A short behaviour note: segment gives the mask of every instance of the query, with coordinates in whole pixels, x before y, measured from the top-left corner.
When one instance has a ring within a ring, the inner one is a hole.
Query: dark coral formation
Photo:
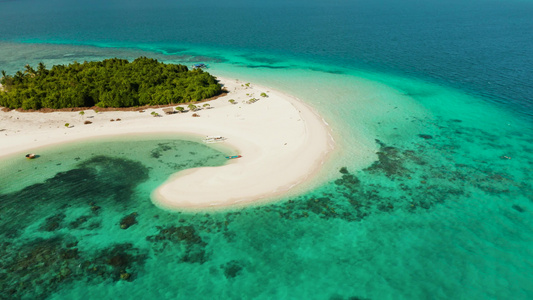
[[[137,224],[137,219],[136,221],[137,213],[134,212],[134,213],[128,215],[122,218],[120,222],[120,228],[123,229],[127,229],[132,226],[136,224]]]
[[[46,239],[39,239],[19,246],[5,242],[1,244],[0,253],[2,257],[2,266],[0,274],[0,299],[42,298],[54,292],[61,284],[77,280],[94,280],[101,282],[110,279],[115,281],[120,280],[133,280],[135,270],[142,266],[147,256],[129,244],[116,244],[102,250],[93,256],[79,249],[77,241],[68,243],[68,238],[57,237]],[[125,273],[129,274],[127,278],[123,278]]]
[[[14,222],[0,222],[0,236],[3,240],[0,249],[0,299],[43,298],[52,293],[64,283],[93,278],[100,282],[108,279],[134,281],[138,269],[144,264],[145,255],[130,244],[121,244],[103,248],[97,253],[88,252],[78,247],[78,241],[71,235],[65,235],[65,229],[70,230],[70,234],[80,234],[100,228],[101,220],[99,216],[103,206],[118,211],[131,205],[133,189],[148,178],[147,169],[139,163],[122,159],[98,156],[79,164],[78,168],[58,174],[44,183],[35,184],[13,194],[0,194],[0,214],[9,215]],[[18,239],[34,221],[39,223],[34,233],[43,237],[33,238],[29,242],[25,239]],[[85,211],[81,216],[71,217],[71,209]],[[48,211],[55,211],[53,215],[42,217]],[[56,199],[68,199],[66,205]]]
[[[104,279],[106,278],[110,278],[115,281],[122,280],[132,281],[135,277],[135,270],[144,265],[147,255],[130,243],[125,243],[121,244],[116,244],[111,247],[101,250],[91,262],[84,262],[88,272]]]
[[[431,135],[425,134],[419,134],[418,136],[424,139],[432,139],[433,137]]]
[[[43,231],[47,231],[49,232],[54,231],[60,229],[62,223],[66,216],[64,213],[60,213],[53,216],[47,218],[44,223],[41,227],[40,229]]]
[[[527,164],[523,170],[521,182],[509,172],[505,172],[505,167],[501,165],[507,163],[511,159],[501,160],[497,154],[501,146],[498,142],[500,136],[477,129],[462,126],[460,119],[444,122],[447,126],[438,126],[439,135],[418,134],[424,141],[413,143],[411,148],[403,148],[389,145],[379,140],[375,140],[379,147],[376,161],[366,169],[353,173],[344,167],[339,170],[341,177],[334,181],[334,187],[325,192],[306,196],[280,204],[257,208],[257,210],[277,213],[281,218],[290,219],[317,217],[324,219],[339,218],[348,221],[357,221],[376,213],[393,213],[396,209],[415,213],[449,201],[470,201],[474,195],[484,195],[491,197],[498,195],[512,196],[533,195],[531,176],[527,170]],[[461,148],[470,143],[475,138],[477,147],[480,143],[486,150],[474,154],[476,159],[472,160],[469,153],[461,154]],[[508,204],[515,212],[522,212],[524,208],[515,204]],[[468,135],[461,135],[460,132],[468,132]],[[527,147],[526,139],[522,147]],[[533,196],[528,197],[533,201]]]
[[[207,253],[205,248],[207,244],[201,237],[195,228],[191,225],[187,226],[172,226],[164,228],[162,227],[157,227],[159,231],[158,235],[149,236],[145,239],[155,244],[161,244],[162,248],[158,251],[164,251],[166,247],[170,247],[175,250],[180,249],[184,249],[179,245],[185,245],[184,250],[181,254],[180,261],[188,263],[197,263],[204,264],[209,258],[209,254]],[[176,245],[179,247],[172,247]]]
[[[243,266],[237,260],[233,260],[221,266],[223,270],[225,277],[229,279],[237,277],[242,272],[243,268]]]
[[[369,168],[365,169],[370,173],[384,173],[387,177],[400,176],[410,172],[405,166],[404,156],[399,149],[391,146],[387,146],[379,140],[375,140],[380,146],[380,150],[377,152],[378,160],[372,164]]]
[[[158,143],[158,147],[152,150],[151,152],[151,156],[154,158],[160,158],[163,154],[163,152],[166,152],[174,149],[171,145],[170,143]]]
[[[236,281],[254,272],[254,268],[242,258],[220,260],[213,251],[215,243],[230,244],[241,242],[251,236],[243,236],[243,224],[254,222],[270,234],[283,239],[283,232],[270,232],[272,222],[285,222],[289,227],[307,218],[317,222],[357,222],[375,215],[407,213],[422,214],[443,204],[465,203],[483,198],[498,198],[511,216],[524,216],[527,208],[520,200],[533,201],[532,179],[529,171],[533,164],[526,156],[516,163],[521,153],[533,153],[530,145],[533,141],[523,137],[522,144],[501,148],[502,138],[496,134],[466,127],[456,120],[438,122],[438,128],[429,127],[426,134],[414,135],[411,144],[392,145],[376,139],[378,149],[375,162],[363,170],[340,169],[337,178],[314,192],[284,202],[221,213],[205,214],[169,213],[156,208],[141,210],[139,203],[150,201],[135,194],[135,187],[148,178],[149,169],[138,163],[127,160],[99,156],[79,164],[77,169],[58,174],[43,184],[36,184],[16,193],[0,196],[0,217],[11,215],[17,222],[0,222],[0,298],[13,299],[26,297],[45,298],[66,283],[86,281],[92,284],[120,281],[134,281],[142,275],[146,260],[172,257],[172,263],[200,270],[208,267],[210,273],[223,279]],[[161,143],[150,154],[157,157],[156,161],[174,170],[197,164],[188,161],[187,153],[176,154],[173,144]],[[85,236],[109,235],[132,236],[131,240],[109,245],[94,244],[87,249]],[[24,235],[31,230],[41,238],[26,239]],[[261,240],[257,239],[248,246],[262,249]],[[179,156],[187,162],[162,160]],[[338,295],[335,299],[365,299]],[[476,146],[474,154],[469,151],[474,140]],[[145,240],[139,241],[139,235],[146,235]],[[142,212],[142,219],[137,215],[134,211]],[[62,204],[58,199],[70,199]],[[111,225],[104,223],[107,217]]]

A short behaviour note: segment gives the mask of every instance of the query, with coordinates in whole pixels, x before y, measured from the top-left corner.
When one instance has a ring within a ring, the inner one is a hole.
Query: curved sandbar
[[[324,120],[304,103],[288,95],[255,85],[248,86],[242,81],[220,79],[229,91],[228,95],[209,102],[212,108],[198,111],[200,117],[192,118],[191,113],[168,115],[158,118],[151,117],[149,109],[145,113],[120,111],[97,113],[88,110],[83,118],[76,112],[35,113],[1,112],[0,119],[4,131],[0,133],[0,154],[5,155],[51,144],[74,141],[78,139],[102,136],[137,133],[175,132],[201,136],[218,135],[226,137],[225,143],[243,157],[229,162],[225,166],[190,169],[175,174],[153,193],[153,200],[156,205],[169,209],[197,209],[230,206],[278,196],[309,179],[318,171],[335,145]],[[244,103],[252,98],[260,99],[252,104]],[[121,122],[108,122],[112,118],[121,118]],[[91,120],[93,124],[83,125],[84,120]],[[228,99],[235,99],[237,104],[229,104]],[[65,128],[64,123],[69,123],[75,127]],[[262,97],[260,93],[266,93],[269,97]],[[161,109],[155,109],[160,114],[164,115]]]

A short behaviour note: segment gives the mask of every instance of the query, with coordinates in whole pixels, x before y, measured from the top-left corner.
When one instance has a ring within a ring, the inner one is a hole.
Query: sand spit
[[[177,173],[170,178],[153,193],[153,202],[163,208],[175,210],[194,210],[241,205],[280,196],[314,177],[335,146],[326,122],[306,104],[288,95],[263,87],[240,81],[219,78],[230,94],[208,102],[210,106],[197,111],[167,115],[160,109],[148,109],[142,113],[133,111],[95,112],[88,109],[83,116],[76,112],[24,113],[13,111],[0,113],[0,156],[27,152],[33,149],[53,144],[71,142],[82,139],[129,134],[156,133],[179,133],[197,136],[199,142],[206,136],[223,136],[225,145],[235,150],[235,155],[242,155],[240,159],[229,160],[225,166],[190,169]],[[162,117],[154,117],[152,112],[158,113]],[[235,104],[230,104],[229,99],[235,100]],[[193,112],[200,117],[192,117]]]

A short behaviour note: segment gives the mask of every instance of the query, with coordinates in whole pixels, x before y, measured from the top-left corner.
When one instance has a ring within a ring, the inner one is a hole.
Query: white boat
[[[219,136],[206,136],[206,138],[204,140],[205,143],[212,143],[223,142],[227,139],[225,137]]]

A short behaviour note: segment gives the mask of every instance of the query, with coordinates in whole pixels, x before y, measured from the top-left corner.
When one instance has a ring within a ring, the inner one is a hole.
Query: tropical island
[[[24,71],[18,71],[12,76],[3,71],[1,82],[3,89],[0,93],[0,106],[12,109],[37,110],[42,108],[59,109],[64,108],[87,107],[115,108],[154,105],[167,105],[199,101],[219,95],[223,92],[215,77],[199,68],[189,70],[187,66],[176,64],[166,64],[147,57],[140,57],[131,62],[127,60],[115,58],[101,61],[79,63],[75,62],[68,65],[56,65],[49,69],[41,62],[36,70],[27,64]]]
[[[185,170],[175,174],[153,192],[152,199],[157,206],[172,210],[201,210],[236,206],[270,200],[309,188],[319,182],[313,181],[334,148],[334,142],[327,124],[312,108],[290,95],[244,81],[211,76],[201,70],[189,70],[184,66],[162,64],[152,59],[140,58],[130,63],[125,60],[115,59],[82,64],[74,63],[68,66],[55,66],[49,71],[42,65],[36,70],[26,66],[26,72],[4,77],[4,84],[0,106],[11,108],[73,107],[73,109],[45,109],[31,112],[9,109],[0,110],[0,160],[5,158],[22,163],[29,163],[24,154],[33,153],[39,154],[43,147],[61,147],[65,143],[73,143],[87,139],[113,138],[117,136],[140,135],[176,134],[176,138],[204,142],[206,136],[220,137],[227,157],[238,157],[219,167],[203,167]],[[164,105],[129,109],[110,110],[97,107],[81,109],[77,106],[97,106],[120,107],[158,103]],[[175,106],[177,102],[189,102],[221,93],[221,85],[228,92],[212,98],[201,106],[185,103]],[[45,157],[51,161],[57,160],[60,165],[61,157]],[[43,157],[31,161],[42,161]]]

